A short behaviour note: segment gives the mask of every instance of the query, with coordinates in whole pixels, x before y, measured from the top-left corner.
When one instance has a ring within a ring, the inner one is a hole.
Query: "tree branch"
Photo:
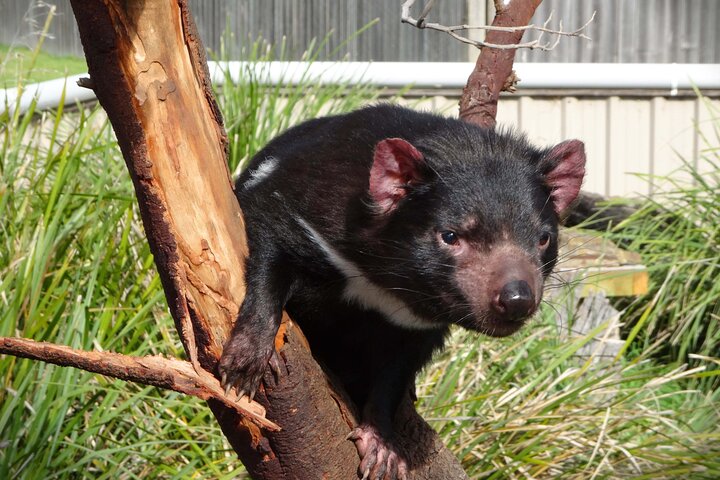
[[[418,18],[412,17],[410,11],[416,0],[407,0],[401,5],[401,21],[420,29],[429,29],[444,32],[459,41],[480,48],[490,48],[508,50],[522,48],[549,51],[554,49],[559,42],[561,37],[575,37],[590,40],[588,36],[583,33],[596,16],[595,11],[587,22],[576,30],[568,31],[563,30],[561,21],[558,29],[547,28],[552,19],[552,13],[541,27],[535,24],[511,26],[485,25],[457,25],[447,26],[437,23],[427,23],[425,19],[434,5],[435,1],[429,1]],[[496,32],[510,32],[508,33],[532,31],[541,33],[537,39],[528,42],[511,44],[495,43],[473,39],[460,35],[457,31],[482,30]],[[543,43],[542,39],[544,34],[556,35],[555,41]]]
[[[210,373],[201,369],[196,372],[191,363],[172,358],[156,356],[135,357],[111,352],[79,351],[65,346],[19,338],[0,337],[0,353],[13,355],[19,357],[38,360],[57,365],[73,367],[111,377],[175,391],[207,400],[213,399],[234,410],[260,427],[279,432],[280,427],[265,418],[265,409],[258,403],[248,401],[247,397],[238,398],[234,395],[226,395],[221,387],[220,382]]]
[[[483,127],[495,127],[497,110],[497,104],[501,90],[511,90],[517,80],[512,69],[516,48],[505,49],[483,48],[480,53],[475,68],[469,77],[460,100],[460,118]],[[518,45],[525,31],[517,28],[528,24],[541,0],[512,0],[506,5],[496,1],[496,15],[491,26],[500,28],[488,31],[486,38],[487,43],[506,45]]]

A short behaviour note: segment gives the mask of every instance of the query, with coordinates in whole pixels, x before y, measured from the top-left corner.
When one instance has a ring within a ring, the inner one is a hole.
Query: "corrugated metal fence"
[[[641,176],[670,174],[682,164],[681,158],[695,162],[704,146],[702,137],[713,138],[717,122],[701,100],[685,95],[675,99],[666,94],[639,97],[610,91],[587,96],[558,91],[506,96],[500,101],[498,122],[524,130],[538,145],[547,145],[566,138],[579,138],[586,142],[588,155],[587,190],[610,195],[650,195],[656,187]],[[400,2],[318,0],[302,2],[287,0],[239,0],[232,2],[204,0],[189,0],[207,46],[219,50],[221,33],[227,26],[239,36],[253,39],[260,35],[277,43],[286,35],[290,58],[297,58],[313,36],[335,28],[336,36],[322,49],[325,55],[360,27],[376,17],[381,19],[370,31],[348,41],[342,53],[350,51],[352,59],[399,60],[467,60],[468,49],[440,32],[420,31],[398,23]],[[544,0],[537,17],[544,19],[553,8],[555,18],[564,18],[567,30],[583,24],[596,7],[599,15],[589,31],[595,42],[566,39],[551,53],[521,51],[518,61],[679,62],[720,63],[720,35],[716,32],[720,21],[720,0]],[[34,45],[48,9],[37,6],[31,8],[23,1],[0,0],[0,43],[16,42]],[[61,2],[46,45],[48,49],[56,52],[82,54],[69,3]],[[481,17],[467,8],[468,1],[439,0],[436,15],[447,23],[464,23],[464,16]],[[457,97],[441,97],[439,92],[425,90],[424,107],[457,115]],[[236,37],[229,42],[236,50],[241,39]],[[712,101],[717,116],[720,99]]]
[[[322,58],[330,59],[347,58],[351,60],[374,60],[378,61],[401,60],[451,60],[467,58],[467,47],[443,35],[431,35],[400,23],[400,3],[383,0],[308,0],[301,2],[289,0],[249,0],[233,2],[221,2],[202,0],[189,0],[201,34],[209,48],[218,52],[220,39],[227,26],[236,37],[234,44],[246,44],[260,36],[277,46],[286,41],[289,59],[298,59],[314,38],[320,41],[332,30],[331,35],[321,50]],[[438,1],[438,16],[462,20],[466,17],[467,1]],[[372,22],[376,22],[363,33],[355,35],[358,31]],[[237,58],[236,52],[229,52],[231,56]],[[337,55],[331,54],[337,48]]]
[[[587,34],[592,38],[592,42],[563,39],[555,49],[549,52],[522,50],[515,61],[524,62],[587,62],[610,63],[720,63],[720,2],[716,0],[543,0],[531,23],[540,24],[552,14],[554,28],[561,19],[566,32],[584,24],[592,15],[593,11],[597,12],[595,19],[588,27]]]
[[[419,30],[400,23],[400,0],[305,0],[189,0],[206,47],[218,52],[224,32],[229,30],[234,35],[224,44],[231,58],[238,58],[238,46],[261,36],[278,46],[286,38],[287,59],[299,59],[313,37],[321,39],[332,30],[332,36],[320,51],[321,58],[384,61],[457,61],[474,60],[477,52],[440,32]],[[633,62],[720,63],[720,2],[716,0],[543,0],[532,23],[540,24],[553,12],[552,26],[556,29],[561,19],[566,30],[571,30],[585,23],[596,9],[597,17],[588,30],[592,42],[567,37],[551,52],[521,51],[517,60],[523,62]],[[0,43],[34,45],[48,11],[47,3],[36,0],[0,0]],[[487,18],[489,0],[438,0],[428,20],[448,24],[484,24]],[[83,55],[69,1],[56,2],[57,13],[44,46],[50,52]],[[360,35],[352,35],[375,19],[377,23]],[[417,10],[425,2],[418,1]]]

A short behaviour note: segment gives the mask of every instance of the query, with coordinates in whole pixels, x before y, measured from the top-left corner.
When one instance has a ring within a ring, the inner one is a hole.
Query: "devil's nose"
[[[513,280],[504,285],[499,294],[495,299],[494,306],[496,310],[503,318],[513,321],[520,320],[531,315],[535,310],[536,306],[534,296],[529,284],[523,280]]]

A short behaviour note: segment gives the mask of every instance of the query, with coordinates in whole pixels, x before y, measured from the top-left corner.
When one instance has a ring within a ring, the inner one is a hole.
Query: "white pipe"
[[[0,114],[4,113],[7,109],[12,113],[19,108],[22,114],[29,109],[33,99],[37,99],[36,111],[41,111],[56,108],[60,104],[63,92],[65,90],[64,106],[95,99],[95,95],[92,90],[78,86],[77,81],[82,77],[87,77],[87,74],[82,74],[26,85],[22,89],[12,88],[0,91]]]
[[[513,66],[521,81],[519,88],[548,89],[666,89],[670,92],[695,87],[702,89],[720,89],[720,64],[599,64],[577,63],[517,63]],[[473,63],[459,62],[316,62],[310,65],[300,62],[267,62],[256,67],[261,79],[273,84],[280,82],[294,84],[304,78],[327,83],[336,83],[346,81],[362,81],[376,86],[401,88],[410,85],[416,88],[439,88],[456,89],[463,88],[474,67]],[[227,68],[234,82],[249,65],[245,62],[234,61],[210,65],[214,80],[222,82],[221,70]]]
[[[527,88],[592,89],[652,89],[667,90],[674,96],[678,89],[690,89],[697,86],[700,90],[720,88],[720,64],[641,64],[637,63],[613,64],[591,63],[525,63],[516,65],[515,69],[521,81],[520,86]]]
[[[429,88],[462,89],[474,67],[473,63],[457,62],[316,62],[309,64],[302,62],[261,62],[253,63],[233,61],[229,62],[209,62],[212,80],[215,84],[224,84],[226,70],[234,83],[252,67],[258,80],[270,84],[297,84],[301,82],[343,83],[360,81],[380,87],[402,88],[411,85],[415,88]],[[519,89],[602,89],[613,90],[652,89],[667,90],[669,95],[675,95],[679,89],[688,89],[695,86],[701,89],[720,89],[720,64],[608,64],[578,63],[516,63],[514,68],[520,80]],[[33,98],[37,98],[37,110],[55,108],[59,104],[62,92],[65,87],[65,105],[94,99],[92,90],[76,86],[77,79],[87,75],[76,75],[71,77],[28,85],[23,90],[19,101],[17,89],[0,90],[0,114],[5,111],[7,105],[12,113],[17,108],[26,112]]]

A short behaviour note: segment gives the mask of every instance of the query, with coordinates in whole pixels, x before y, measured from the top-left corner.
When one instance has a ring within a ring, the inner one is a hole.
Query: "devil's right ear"
[[[406,187],[421,181],[424,161],[423,155],[409,142],[400,138],[389,138],[381,141],[375,146],[373,162],[370,172],[369,185],[369,195],[379,207],[383,213],[388,213],[395,209],[398,203],[406,194]]]
[[[586,159],[583,142],[576,140],[569,140],[559,144],[549,150],[542,159],[541,164],[546,183],[551,189],[551,199],[556,213],[561,216],[577,197],[580,191],[585,172]]]

